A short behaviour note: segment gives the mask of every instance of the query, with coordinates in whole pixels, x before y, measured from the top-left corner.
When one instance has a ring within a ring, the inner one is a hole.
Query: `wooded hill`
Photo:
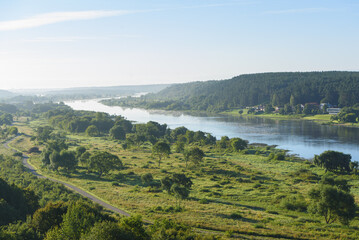
[[[149,94],[138,99],[130,98],[118,100],[110,100],[105,103],[110,105],[135,106],[140,106],[148,108],[158,108],[170,110],[192,110],[213,111],[213,112],[248,106],[253,106],[261,104],[272,104],[275,106],[282,106],[286,104],[302,104],[314,102],[328,102],[334,105],[345,106],[351,106],[359,102],[359,72],[297,72],[267,73],[251,74],[241,75],[228,80],[216,81],[196,82],[172,85],[161,91],[155,94]]]

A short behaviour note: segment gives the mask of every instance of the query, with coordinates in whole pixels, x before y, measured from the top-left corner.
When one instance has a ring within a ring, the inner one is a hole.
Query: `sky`
[[[332,70],[359,71],[359,0],[183,0],[30,0],[0,0],[0,89],[22,89],[133,85],[171,83],[226,79],[247,73],[298,71],[325,71]]]

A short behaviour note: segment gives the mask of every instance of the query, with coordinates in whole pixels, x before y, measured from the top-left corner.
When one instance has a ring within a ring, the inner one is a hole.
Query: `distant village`
[[[329,103],[320,103],[320,104],[316,102],[311,102],[303,104],[299,104],[296,106],[300,106],[301,110],[302,113],[306,107],[310,109],[315,110],[324,114],[327,113],[331,115],[338,115],[341,110],[342,109],[337,106]],[[252,114],[253,113],[257,113],[258,114],[266,112],[266,105],[259,105],[255,107],[246,107],[246,109],[251,109]],[[273,113],[283,113],[280,111],[284,109],[284,107],[281,107],[275,106],[277,107],[273,107]],[[293,112],[294,112],[294,107],[290,106],[288,107],[291,107]]]

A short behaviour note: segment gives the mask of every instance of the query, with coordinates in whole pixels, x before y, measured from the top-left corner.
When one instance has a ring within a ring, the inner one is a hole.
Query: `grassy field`
[[[93,194],[119,208],[134,214],[139,214],[151,221],[162,218],[174,219],[197,228],[220,231],[224,232],[228,237],[233,233],[240,234],[243,238],[252,239],[280,238],[293,239],[359,239],[358,219],[354,220],[350,227],[344,227],[336,223],[329,225],[325,224],[323,217],[312,215],[306,212],[288,210],[285,205],[294,195],[306,203],[308,201],[307,192],[316,185],[320,176],[324,174],[323,170],[314,166],[310,162],[296,159],[288,159],[284,161],[270,160],[266,156],[267,152],[265,148],[254,149],[251,154],[227,152],[222,152],[208,146],[204,148],[206,156],[201,164],[197,166],[191,165],[186,169],[182,153],[172,153],[169,158],[163,159],[160,167],[151,153],[151,145],[147,144],[127,150],[122,149],[119,142],[110,140],[106,137],[89,137],[79,134],[67,134],[72,150],[79,146],[85,146],[89,151],[96,150],[102,150],[110,152],[118,156],[124,164],[124,170],[114,170],[100,178],[94,173],[88,173],[85,167],[80,165],[74,173],[56,172],[41,167],[41,156],[37,154],[31,154],[30,162],[45,175],[54,177],[73,184]],[[189,199],[180,201],[155,186],[160,184],[160,179],[172,173],[184,173],[193,180],[193,185]],[[41,121],[26,122],[21,120],[15,123],[21,132],[26,133],[10,144],[17,149],[24,151],[37,144],[29,139],[35,127],[45,124]],[[359,197],[358,185],[359,181],[357,176],[345,176],[353,186],[352,190],[358,203]],[[151,173],[154,179],[152,188],[141,182],[141,175]]]
[[[244,109],[242,114],[238,113],[239,109],[237,109],[230,111],[222,112],[222,114],[227,114],[235,116],[252,117],[256,117],[267,118],[283,120],[308,120],[317,122],[323,124],[323,123],[328,124],[328,123],[333,124],[338,124],[338,122],[333,121],[330,119],[331,115],[327,114],[321,114],[309,116],[303,114],[287,115],[282,115],[277,113],[269,114],[264,114],[266,113],[256,115],[252,114],[247,114],[247,109]],[[353,126],[350,124],[344,124],[348,126]]]

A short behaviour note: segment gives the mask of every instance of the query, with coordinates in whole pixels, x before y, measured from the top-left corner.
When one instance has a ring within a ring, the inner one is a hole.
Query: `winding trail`
[[[94,196],[75,186],[65,182],[42,175],[36,171],[36,169],[28,163],[29,156],[25,154],[23,154],[23,158],[22,162],[25,167],[33,174],[39,178],[46,179],[62,184],[74,191],[85,197],[102,206],[105,208],[110,210],[121,215],[128,216],[130,216],[130,214],[107,203]],[[15,152],[19,152],[13,148],[9,146],[9,143],[16,139],[17,137],[14,138],[8,141],[3,144],[5,148],[10,149]]]

